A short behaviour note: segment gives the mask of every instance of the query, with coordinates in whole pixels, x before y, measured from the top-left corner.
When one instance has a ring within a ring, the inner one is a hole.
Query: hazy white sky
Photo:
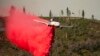
[[[12,5],[16,6],[17,7],[22,9],[23,6],[25,6],[27,12],[31,13],[32,14],[41,15],[42,14],[44,16],[48,16],[49,14],[49,12],[51,9],[54,16],[58,16],[62,14],[60,13],[62,9],[63,11],[64,9],[64,15],[66,15],[66,9],[68,6],[70,10],[75,13],[73,16],[81,16],[81,12],[84,8],[86,15],[86,17],[91,18],[91,15],[94,14],[95,18],[96,18],[100,19],[100,0],[0,0],[0,7],[7,8],[8,8]]]

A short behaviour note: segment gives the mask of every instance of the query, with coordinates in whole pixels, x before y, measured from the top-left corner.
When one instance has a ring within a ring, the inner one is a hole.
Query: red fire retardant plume
[[[42,19],[35,16],[33,16],[25,14],[22,12],[18,10],[13,8],[14,9],[11,9],[9,17],[6,19],[6,31],[7,37],[10,41],[12,43],[18,47],[29,52],[34,56],[48,56],[49,51],[51,46],[52,38],[53,40],[53,35],[54,27],[50,26],[47,25],[40,22],[36,22],[38,21],[47,22],[49,21]]]

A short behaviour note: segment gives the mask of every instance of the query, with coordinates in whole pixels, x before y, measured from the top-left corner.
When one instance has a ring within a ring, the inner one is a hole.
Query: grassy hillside
[[[75,18],[73,19],[69,19],[64,17],[62,18],[58,17],[57,19],[57,17],[53,20],[59,21],[62,23],[60,24],[68,25],[72,25],[75,27],[69,28],[56,28],[55,33],[54,41],[52,45],[52,50],[51,48],[50,56],[100,56],[100,21],[88,19],[81,19],[83,18],[79,19]],[[31,54],[28,54],[22,50],[21,50],[10,44],[7,40],[6,38],[5,40],[5,35],[2,31],[0,34],[1,38],[0,36],[0,55],[3,56],[28,56]]]
[[[60,28],[56,29],[55,36],[55,42],[53,43],[53,47],[51,52],[51,56],[100,56],[100,22],[98,21],[86,19],[71,19],[67,20],[69,22],[66,22],[67,21],[64,19],[58,19],[61,21],[63,20],[63,22],[64,20],[66,25],[69,24],[67,25],[71,25],[75,26],[72,28],[68,28],[58,29]],[[64,22],[61,23],[64,24]]]

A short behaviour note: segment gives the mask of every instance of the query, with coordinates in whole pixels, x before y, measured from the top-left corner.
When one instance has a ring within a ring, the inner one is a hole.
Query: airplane
[[[61,23],[57,21],[52,20],[54,19],[52,15],[51,18],[49,21],[50,22],[45,22],[37,20],[34,20],[34,21],[45,24],[49,26],[54,26],[58,28],[63,28],[72,27],[74,26],[71,26],[61,25]],[[5,31],[5,28],[4,27],[0,27],[0,32]],[[23,12],[25,13],[25,8],[23,8]],[[14,8],[13,5],[12,8]]]
[[[61,25],[61,23],[57,21],[54,21],[52,17],[49,21],[50,22],[45,22],[37,20],[34,20],[34,21],[45,24],[46,25],[50,26],[54,26],[58,28],[70,28],[74,26],[71,26]],[[6,31],[5,30],[5,28],[4,27],[0,27],[0,32]]]
[[[73,27],[71,24],[71,26],[61,25],[61,23],[57,21],[54,21],[52,17],[49,21],[50,22],[45,22],[37,20],[34,20],[34,21],[45,24],[49,26],[54,26],[60,28],[62,28]]]

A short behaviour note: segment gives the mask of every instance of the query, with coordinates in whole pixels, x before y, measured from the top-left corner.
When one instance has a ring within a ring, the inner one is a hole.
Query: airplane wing
[[[74,27],[72,26],[71,26],[62,25],[58,26],[61,28],[65,28]]]

